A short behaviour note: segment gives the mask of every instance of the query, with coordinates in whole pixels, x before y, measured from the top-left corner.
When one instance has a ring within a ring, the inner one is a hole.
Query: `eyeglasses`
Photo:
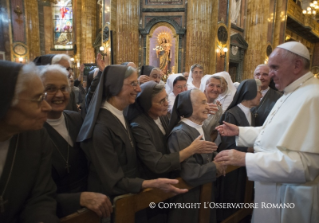
[[[46,86],[45,88],[45,92],[46,92],[51,95],[56,94],[59,90],[63,93],[67,93],[70,92],[70,87],[68,86],[63,86],[59,88],[55,86]]]
[[[45,92],[38,97],[40,98],[32,99],[18,98],[16,99],[21,100],[27,100],[32,102],[36,102],[38,105],[39,108],[43,100],[45,100],[47,97],[47,92]]]
[[[134,81],[129,84],[125,84],[127,85],[131,85],[135,91],[136,89],[140,84],[140,82],[138,81]]]
[[[161,105],[164,105],[166,101],[167,103],[168,101],[168,96],[166,96],[166,97],[159,101],[160,106]]]
[[[187,88],[187,84],[183,85],[177,85],[176,88],[179,89]]]

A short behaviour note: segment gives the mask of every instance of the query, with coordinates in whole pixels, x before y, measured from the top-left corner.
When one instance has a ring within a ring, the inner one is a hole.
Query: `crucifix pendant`
[[[67,161],[65,167],[67,169],[67,173],[70,173],[70,169],[69,168],[71,167],[68,163]]]
[[[258,114],[256,111],[254,115],[255,117],[255,119],[258,115]]]
[[[0,196],[0,213],[4,213],[4,204],[8,202],[7,200],[4,201],[2,196]]]

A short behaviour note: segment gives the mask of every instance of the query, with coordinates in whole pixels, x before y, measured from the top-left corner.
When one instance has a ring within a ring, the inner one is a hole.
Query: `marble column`
[[[276,3],[276,16],[274,36],[274,42],[273,49],[277,46],[285,42],[285,35],[287,19],[287,8],[288,0],[277,0]]]
[[[245,40],[247,41],[249,47],[247,49],[244,61],[244,70],[242,78],[243,79],[253,78],[253,73],[257,65],[264,63],[267,58],[267,51],[268,41],[267,41],[269,22],[269,17],[270,1],[256,0],[247,0],[247,20]]]
[[[27,37],[27,41],[29,52],[29,57],[28,59],[32,61],[37,56],[41,55],[40,50],[40,40],[39,27],[38,6],[38,1],[36,0],[27,0],[25,1],[26,11],[26,15]]]
[[[209,0],[203,0],[199,1],[195,0],[189,0],[187,7],[187,23],[186,46],[186,58],[185,69],[189,70],[192,64],[199,63],[204,67],[204,74],[210,73],[210,64],[212,60],[211,56],[211,48],[214,47],[215,43],[212,39],[212,30],[213,22],[212,24],[213,1]]]
[[[115,50],[114,55],[114,59],[115,59],[114,63],[119,64],[126,62],[133,62],[138,65],[139,55],[139,30],[138,28],[140,16],[140,0],[117,0],[117,8],[116,15],[112,14],[111,17],[112,25],[112,30],[116,30],[115,31],[113,38],[115,40],[113,44],[113,50]],[[114,23],[112,18],[116,18],[116,27],[113,26]],[[114,8],[112,6],[112,13]]]
[[[80,34],[81,36],[81,63],[90,63],[95,62],[95,55],[93,45],[96,35],[96,15],[97,13],[96,0],[82,0],[81,17],[81,31],[79,34],[77,31],[77,39]],[[80,10],[77,11],[80,12]]]

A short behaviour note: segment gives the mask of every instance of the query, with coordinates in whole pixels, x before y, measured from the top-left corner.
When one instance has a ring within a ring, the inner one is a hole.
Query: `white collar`
[[[268,87],[267,89],[263,90],[261,90],[262,96],[264,97],[266,93],[267,93],[270,88]]]
[[[198,123],[195,123],[189,119],[187,118],[183,118],[180,120],[192,127],[197,129],[198,128],[202,128],[202,125],[196,124]]]
[[[249,108],[245,106],[241,103],[240,103],[236,105],[242,110],[242,112],[246,115],[244,116],[248,119],[247,120],[251,126],[251,113],[250,108]]]
[[[61,115],[59,118],[55,119],[49,119],[48,117],[47,122],[51,125],[57,125],[61,123],[64,119],[64,116],[62,112]]]
[[[115,107],[105,100],[102,104],[101,107],[101,108],[109,110],[112,114],[118,118],[123,125],[125,129],[126,128],[126,124],[125,119],[123,113],[124,112],[120,110]]]
[[[181,121],[193,128],[194,128],[198,131],[200,135],[202,135],[204,136],[202,137],[205,141],[205,137],[204,132],[202,126],[203,125],[200,125],[196,123],[195,123],[187,118],[182,118]]]
[[[314,78],[313,73],[309,71],[310,72],[308,72],[290,84],[284,88],[284,93],[286,94],[292,92],[302,85],[304,82],[311,78]]]
[[[105,101],[104,104],[103,102],[101,107],[108,110],[112,113],[117,116],[119,116],[123,115],[123,111],[120,110],[115,107],[111,104],[109,102]]]

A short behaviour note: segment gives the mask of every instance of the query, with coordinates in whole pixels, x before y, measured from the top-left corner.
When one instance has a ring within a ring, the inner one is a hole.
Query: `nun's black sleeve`
[[[166,173],[180,168],[179,151],[173,152],[175,153],[165,154],[155,148],[160,145],[161,143],[163,147],[167,146],[162,142],[158,142],[156,146],[150,137],[161,139],[162,137],[158,133],[157,137],[155,130],[150,132],[138,125],[131,125],[133,135],[135,139],[137,146],[137,150],[138,156],[145,165],[153,172],[157,174]],[[163,150],[166,150],[166,148],[159,148]]]
[[[206,161],[201,154],[196,154],[186,159],[186,160],[181,163],[182,166],[180,174],[183,180],[187,183],[192,186],[198,186],[210,182],[215,181],[216,177],[216,168],[215,164],[211,161]],[[169,137],[168,141],[168,145],[171,152],[178,152],[182,150],[188,146],[192,143],[192,138],[195,138],[199,136],[199,132],[195,137],[189,137],[189,133],[188,133],[181,129],[173,130]]]
[[[222,136],[221,139],[222,142],[220,144],[218,150],[219,151],[230,149],[235,149],[243,152],[247,152],[248,147],[237,147],[236,145],[235,136],[230,137]],[[231,113],[226,111],[224,115],[225,118],[222,120],[235,125],[238,126],[244,126],[242,125],[241,124],[239,120],[238,122],[238,116],[237,118]]]
[[[134,163],[130,166],[131,160],[136,159],[130,154],[126,153],[126,147],[122,139],[127,137],[126,132],[121,132],[122,135],[117,135],[108,127],[98,122],[95,126],[92,138],[88,143],[81,144],[84,151],[88,153],[90,162],[89,187],[88,189],[97,192],[101,192],[109,196],[114,196],[129,193],[138,193],[142,188],[143,179],[139,178],[135,172],[137,167]],[[112,128],[115,129],[119,127],[115,126]]]

